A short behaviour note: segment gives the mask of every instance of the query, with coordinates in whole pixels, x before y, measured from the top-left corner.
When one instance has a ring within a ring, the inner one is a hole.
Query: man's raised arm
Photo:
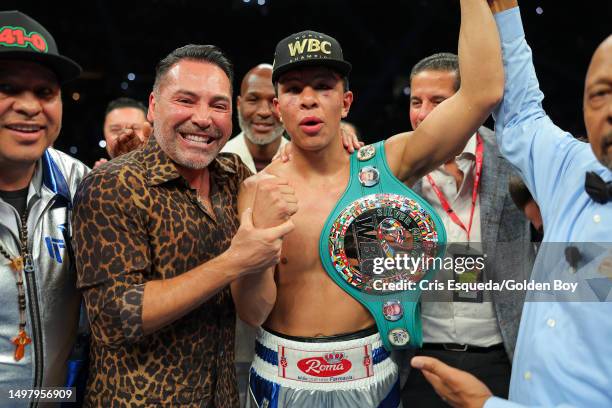
[[[452,157],[459,153],[468,140],[485,120],[502,97],[503,91],[503,72],[499,39],[494,20],[485,0],[461,0],[461,23],[458,54],[460,67],[461,85],[457,93],[440,104],[412,134],[408,133],[397,135],[387,141],[387,150],[391,167],[399,178],[403,181],[413,182]]]
[[[565,163],[564,159],[572,148],[576,147],[577,143],[571,135],[555,126],[542,108],[543,94],[540,89],[533,63],[531,50],[526,42],[517,0],[492,0],[490,6],[494,13],[500,36],[505,74],[504,98],[493,114],[495,122],[495,132],[501,153],[519,170],[524,181],[540,206],[546,205],[555,190]]]

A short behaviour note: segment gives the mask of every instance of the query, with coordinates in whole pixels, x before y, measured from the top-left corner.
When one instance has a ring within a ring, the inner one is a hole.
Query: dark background
[[[282,37],[306,29],[322,31],[337,38],[343,46],[345,58],[354,65],[349,84],[356,97],[348,119],[356,124],[367,142],[373,142],[410,128],[408,113],[408,77],[411,67],[421,58],[440,51],[456,52],[459,23],[459,2],[455,0],[259,0],[263,5],[254,0],[180,0],[120,1],[114,0],[62,1],[2,0],[2,9],[19,9],[39,21],[54,35],[61,53],[75,59],[85,70],[82,78],[63,87],[64,123],[62,132],[55,146],[74,155],[89,165],[107,153],[97,144],[102,138],[103,112],[108,101],[120,96],[131,96],[146,104],[152,83],[155,64],[173,49],[188,43],[216,44],[227,52],[235,65],[235,89],[245,72],[260,62],[272,62],[274,46]],[[542,90],[546,96],[543,106],[556,124],[578,136],[585,134],[582,118],[582,96],[584,76],[591,56],[598,43],[611,33],[612,1],[525,0],[520,2],[527,38],[532,48]],[[135,80],[128,80],[128,73],[135,74]],[[235,120],[234,133],[240,131]]]

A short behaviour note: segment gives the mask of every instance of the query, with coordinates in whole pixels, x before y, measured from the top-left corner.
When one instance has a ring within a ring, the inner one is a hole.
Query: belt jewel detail
[[[365,161],[369,160],[374,157],[376,153],[376,149],[374,145],[366,145],[359,149],[357,153],[357,157],[359,161]]]
[[[396,328],[389,331],[388,336],[389,341],[392,345],[400,347],[408,344],[410,340],[410,337],[406,329],[401,328]]]
[[[361,184],[366,187],[372,187],[378,184],[380,179],[380,173],[375,167],[371,166],[364,166],[360,171],[358,177]]]
[[[403,308],[399,300],[391,300],[383,303],[383,314],[386,320],[391,321],[397,321],[403,317]]]

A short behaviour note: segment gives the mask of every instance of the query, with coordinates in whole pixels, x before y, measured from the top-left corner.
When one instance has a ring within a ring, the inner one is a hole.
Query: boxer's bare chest
[[[288,236],[283,245],[283,266],[311,271],[317,270],[324,273],[319,257],[319,245],[320,235],[326,220],[345,190],[348,182],[348,170],[326,178],[316,178],[310,179],[306,178],[294,179],[293,185],[298,201],[298,212],[292,217],[296,228],[293,233]]]
[[[354,299],[340,288],[327,274],[320,261],[319,244],[322,230],[327,219],[346,189],[348,183],[350,169],[347,161],[346,168],[328,177],[305,177],[299,174],[277,174],[288,179],[294,188],[298,203],[298,212],[291,217],[296,228],[284,238],[281,259],[276,271],[277,293],[276,303],[265,327],[287,334],[305,336],[328,335],[352,332],[370,326],[373,320],[368,312]]]

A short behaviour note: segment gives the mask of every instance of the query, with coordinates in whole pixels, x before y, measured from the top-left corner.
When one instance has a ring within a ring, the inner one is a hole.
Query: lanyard
[[[483,141],[480,135],[477,132],[476,137],[477,142],[476,151],[476,164],[474,182],[472,194],[472,206],[470,216],[469,224],[467,228],[465,226],[453,210],[445,196],[433,180],[433,179],[429,174],[426,176],[438,198],[442,207],[454,223],[463,229],[467,234],[467,241],[470,242],[470,235],[476,203],[478,195],[478,189],[482,171],[484,151]]]

